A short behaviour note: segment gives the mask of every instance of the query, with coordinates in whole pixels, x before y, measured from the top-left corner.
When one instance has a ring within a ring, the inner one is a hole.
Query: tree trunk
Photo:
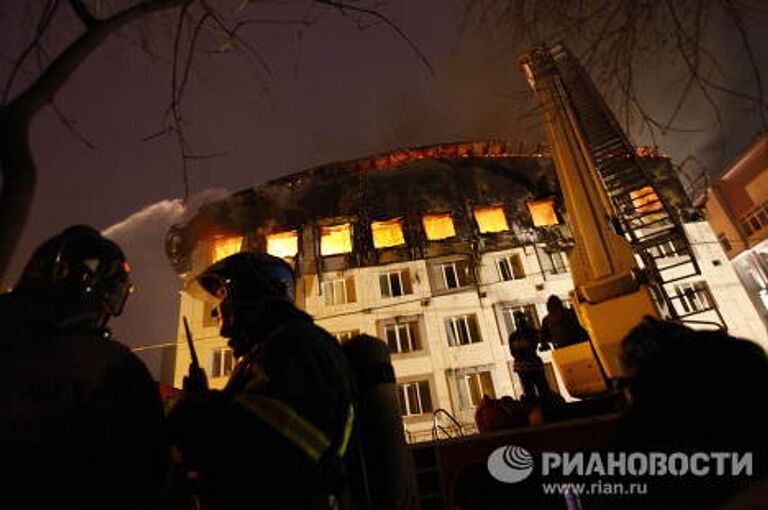
[[[104,20],[88,18],[85,31],[62,51],[30,86],[0,111],[0,280],[5,275],[26,223],[34,192],[36,179],[36,167],[30,150],[29,131],[31,122],[39,110],[50,103],[69,78],[92,53],[112,34],[127,24],[151,13],[191,4],[195,0],[144,0]]]

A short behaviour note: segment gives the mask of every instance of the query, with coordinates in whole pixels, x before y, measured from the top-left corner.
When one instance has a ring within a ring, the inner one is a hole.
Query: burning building
[[[515,327],[511,314],[520,309],[538,326],[546,312],[545,301],[552,294],[565,298],[573,287],[566,253],[572,242],[551,159],[539,150],[529,151],[507,142],[476,142],[407,149],[352,161],[326,165],[278,179],[206,205],[186,223],[170,229],[167,250],[174,269],[188,281],[212,262],[241,250],[265,251],[290,261],[297,275],[297,302],[341,342],[361,332],[377,336],[390,345],[404,424],[411,440],[430,439],[435,431],[433,417],[438,408],[449,411],[463,427],[471,428],[475,408],[483,396],[521,395],[521,386],[514,372],[506,340]],[[765,342],[765,332],[736,276],[706,222],[692,220],[685,225],[703,272],[695,281],[680,281],[678,305],[690,312],[721,315],[734,334]],[[181,297],[181,316],[188,317],[199,348],[199,356],[214,386],[222,386],[235,363],[224,339],[218,336],[211,307],[188,287]],[[667,159],[650,156],[643,159],[659,189],[679,212],[691,209]],[[179,386],[190,360],[182,327],[179,328],[175,383]],[[547,352],[542,356],[551,388],[569,398]],[[645,196],[638,196],[636,207],[649,207]]]

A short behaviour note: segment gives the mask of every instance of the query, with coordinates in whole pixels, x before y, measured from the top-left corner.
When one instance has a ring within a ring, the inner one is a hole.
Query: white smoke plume
[[[179,296],[182,282],[172,269],[165,253],[165,237],[170,227],[191,217],[203,204],[226,196],[227,192],[220,189],[209,189],[201,192],[188,200],[186,206],[181,199],[164,200],[148,206],[101,232],[119,244],[125,253],[132,270],[132,278],[137,290],[129,299],[122,315],[111,322],[111,326],[118,340],[131,347],[166,344],[175,341],[177,336]],[[157,380],[168,376],[163,373],[163,356],[167,351],[161,348],[144,350],[139,354]]]

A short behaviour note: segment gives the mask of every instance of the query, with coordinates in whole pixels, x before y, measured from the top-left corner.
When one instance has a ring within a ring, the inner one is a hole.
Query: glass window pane
[[[392,289],[391,295],[394,297],[403,295],[402,288],[400,281],[400,273],[390,273],[389,277],[390,279],[391,291]]]
[[[398,351],[397,335],[395,329],[395,325],[385,327],[385,333],[388,345],[391,353],[397,353]]]
[[[442,266],[446,288],[450,289],[459,287],[459,283],[456,271],[456,268],[454,264],[446,264]]]
[[[382,297],[391,297],[392,295],[389,284],[389,279],[387,274],[381,274],[379,280],[380,288]]]
[[[415,383],[407,385],[408,400],[409,412],[411,414],[421,414],[422,411],[420,403],[419,394],[419,389],[418,384]]]
[[[475,408],[480,402],[482,397],[482,393],[479,382],[478,374],[473,374],[468,377],[469,394],[470,400],[470,405]]]
[[[417,384],[419,385],[419,391],[421,399],[421,404],[422,412],[432,412],[432,407],[431,396],[429,388],[429,383],[426,381],[421,381]]]

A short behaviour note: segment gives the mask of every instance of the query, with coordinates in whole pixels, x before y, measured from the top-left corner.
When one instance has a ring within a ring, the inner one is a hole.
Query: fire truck
[[[479,508],[511,508],[516,497],[537,499],[521,485],[498,501],[482,499],[495,497],[487,488],[486,462],[491,452],[504,445],[517,445],[533,453],[549,450],[588,450],[598,448],[617,421],[622,399],[616,384],[624,375],[618,361],[622,338],[645,316],[694,323],[701,327],[725,328],[723,324],[696,319],[697,311],[682,311],[672,284],[701,273],[680,221],[644,169],[636,151],[580,62],[562,45],[536,48],[517,60],[543,112],[545,126],[575,243],[569,255],[574,286],[570,301],[591,339],[553,350],[553,359],[571,395],[582,400],[563,406],[557,413],[543,414],[538,425],[465,437],[461,426],[442,410],[435,414],[433,441],[410,445],[421,509],[456,508],[467,490]],[[566,503],[564,497],[539,503],[564,509]],[[674,250],[674,257],[659,256],[661,247]],[[578,502],[569,501],[568,508],[578,508]]]

